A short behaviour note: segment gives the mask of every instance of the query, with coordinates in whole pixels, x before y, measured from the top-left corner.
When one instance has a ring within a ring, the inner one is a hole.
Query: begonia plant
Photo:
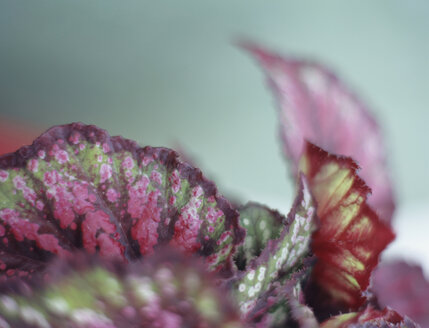
[[[0,327],[227,327],[419,327],[408,315],[424,326],[428,324],[428,306],[416,311],[416,295],[406,290],[410,285],[407,266],[383,265],[375,272],[381,253],[394,238],[391,222],[394,211],[394,198],[380,129],[368,110],[334,75],[321,65],[279,56],[255,45],[245,44],[245,48],[261,65],[278,102],[281,139],[297,194],[287,216],[256,202],[236,206],[218,192],[216,185],[174,151],[166,148],[140,147],[136,142],[120,137],[113,137],[98,127],[77,123],[53,127],[36,139],[32,144],[0,157]],[[399,271],[404,282],[392,292],[386,281],[393,271]],[[420,271],[417,283],[427,289],[428,285]],[[427,293],[418,296],[424,304],[428,300]]]

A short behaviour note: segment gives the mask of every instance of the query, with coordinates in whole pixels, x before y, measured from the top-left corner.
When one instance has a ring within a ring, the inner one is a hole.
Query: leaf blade
[[[305,148],[306,140],[332,153],[351,157],[358,162],[362,169],[360,174],[373,190],[373,194],[369,200],[370,205],[376,210],[378,215],[386,222],[390,222],[394,211],[394,200],[393,189],[388,172],[386,161],[386,153],[379,126],[366,107],[355,95],[350,92],[336,76],[320,64],[276,55],[256,45],[246,43],[242,46],[253,55],[261,66],[274,93],[279,109],[280,132],[283,143],[283,150],[286,157],[290,159],[294,175],[299,174],[299,163],[301,155]]]
[[[308,291],[310,304],[323,315],[327,315],[333,311],[346,311],[350,309],[358,309],[365,301],[363,293],[368,286],[371,273],[379,261],[379,255],[388,244],[394,239],[394,235],[389,226],[382,222],[367,204],[367,194],[371,191],[356,173],[358,166],[351,158],[332,155],[314,145],[307,143],[300,167],[308,179],[310,188],[318,204],[317,209],[317,214],[320,220],[320,229],[313,234],[312,251],[318,259],[312,273],[313,287]],[[324,310],[322,304],[327,307]],[[323,298],[324,302],[320,303]]]
[[[22,148],[15,153],[0,157],[0,251],[16,255],[24,255],[39,262],[46,262],[54,256],[66,257],[76,249],[84,249],[90,253],[98,252],[103,256],[115,256],[127,261],[150,254],[156,246],[170,243],[187,252],[196,253],[205,258],[208,265],[213,271],[222,271],[226,275],[232,275],[232,258],[236,245],[240,243],[244,233],[238,223],[238,214],[224,197],[218,194],[216,186],[202,175],[201,171],[179,160],[175,152],[165,148],[139,147],[135,142],[118,137],[110,137],[107,132],[96,127],[75,123],[69,125],[54,127],[35,140],[33,145]],[[15,260],[13,267],[1,266],[0,270],[4,276],[26,273],[18,272],[19,264]]]

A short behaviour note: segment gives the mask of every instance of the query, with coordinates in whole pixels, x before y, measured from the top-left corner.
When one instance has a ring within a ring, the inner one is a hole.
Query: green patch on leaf
[[[286,222],[286,218],[276,211],[274,211],[265,206],[255,203],[249,203],[239,209],[240,215],[240,225],[246,229],[246,235],[243,244],[238,247],[236,258],[236,262],[239,269],[245,269],[247,264],[254,258],[259,256],[267,244],[269,240],[273,240],[279,238]]]

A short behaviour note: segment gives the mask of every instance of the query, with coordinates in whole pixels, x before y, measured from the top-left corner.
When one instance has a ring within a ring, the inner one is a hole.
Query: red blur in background
[[[16,150],[25,145],[30,145],[36,137],[42,133],[42,129],[25,122],[14,121],[0,117],[0,155],[16,151]]]

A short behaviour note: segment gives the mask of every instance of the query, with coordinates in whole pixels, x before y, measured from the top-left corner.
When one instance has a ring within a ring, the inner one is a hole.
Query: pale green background
[[[250,0],[186,1],[182,0],[120,1],[34,1],[1,0],[0,5],[0,116],[28,120],[43,129],[52,125],[77,121],[96,124],[115,134],[138,140],[141,144],[173,146],[179,143],[193,156],[205,172],[219,183],[222,191],[247,199],[260,200],[285,210],[292,200],[292,182],[288,179],[277,138],[277,124],[273,98],[266,86],[260,70],[248,56],[233,45],[240,38],[257,41],[281,52],[314,58],[330,65],[370,104],[385,130],[396,191],[402,206],[399,213],[402,224],[415,226],[426,235],[429,216],[426,205],[429,199],[429,149],[428,145],[429,101],[429,2],[404,0],[388,1],[322,1]],[[407,208],[422,208],[419,214],[407,215]]]

